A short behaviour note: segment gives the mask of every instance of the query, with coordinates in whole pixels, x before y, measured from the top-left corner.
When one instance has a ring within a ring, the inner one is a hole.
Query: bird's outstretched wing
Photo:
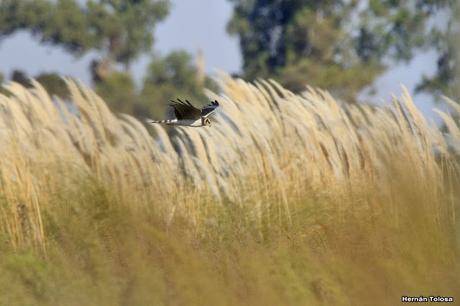
[[[192,105],[188,100],[183,101],[179,99],[176,100],[178,101],[170,101],[172,102],[169,106],[173,107],[176,118],[180,120],[188,120],[186,119],[196,120],[200,118],[201,116],[201,111],[197,108]]]
[[[217,107],[219,107],[219,104],[216,99],[215,101],[212,101],[212,102],[201,109],[201,116],[206,118],[207,117],[216,110]]]

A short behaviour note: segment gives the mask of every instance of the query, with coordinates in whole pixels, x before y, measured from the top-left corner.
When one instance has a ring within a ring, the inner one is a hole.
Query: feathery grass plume
[[[457,226],[459,167],[448,146],[460,143],[460,131],[452,115],[438,111],[449,131],[445,134],[425,120],[407,92],[387,106],[353,105],[339,103],[327,92],[312,88],[299,95],[290,92],[274,81],[259,80],[254,85],[222,74],[218,80],[222,93],[205,92],[212,100],[217,99],[221,105],[220,111],[213,115],[213,126],[201,129],[180,128],[169,134],[159,124],[147,128],[132,116],[113,114],[96,94],[81,84],[66,79],[73,103],[71,107],[57,98],[51,98],[37,82],[29,90],[14,82],[6,86],[11,95],[0,95],[0,251],[11,249],[7,257],[13,259],[0,263],[0,281],[15,283],[18,292],[14,299],[26,304],[65,304],[70,296],[81,304],[166,304],[170,303],[233,304],[318,304],[351,305],[378,300],[392,305],[403,294],[419,294],[426,291],[447,294],[458,288],[459,280]],[[47,262],[37,268],[34,262],[46,251]],[[31,250],[30,257],[17,257],[21,250]],[[2,292],[0,287],[0,305],[3,296],[11,297],[14,291]],[[426,266],[436,271],[429,280],[426,276]],[[88,293],[88,301],[81,298],[82,290]],[[102,288],[90,289],[94,283],[100,283]],[[460,114],[459,107],[454,103],[453,110]],[[151,291],[159,298],[152,302]],[[63,293],[54,290],[59,283]],[[366,292],[360,289],[366,283]]]
[[[38,83],[33,83],[34,88],[27,90],[16,84],[10,84],[7,89],[14,94],[10,97],[1,97],[4,107],[2,125],[9,135],[14,134],[23,151],[30,145],[29,157],[48,154],[47,150],[53,148],[53,157],[69,162],[84,161],[90,172],[124,198],[139,195],[139,199],[149,199],[158,194],[166,195],[179,185],[187,186],[190,182],[197,188],[207,188],[219,198],[223,198],[249,205],[247,193],[265,193],[269,199],[274,195],[286,195],[287,189],[301,197],[305,185],[315,189],[345,186],[379,177],[385,172],[388,161],[401,153],[412,163],[421,177],[428,174],[434,179],[441,174],[432,151],[433,145],[447,147],[435,126],[428,126],[407,92],[388,109],[373,109],[369,106],[340,105],[326,92],[310,88],[300,96],[294,95],[275,82],[261,80],[253,85],[223,75],[219,81],[225,98],[220,98],[208,91],[208,95],[221,101],[224,114],[217,114],[215,127],[204,130],[179,129],[174,137],[168,136],[161,127],[153,127],[155,138],[153,142],[142,123],[126,115],[116,116],[110,112],[105,103],[90,90],[66,79],[76,111],[70,112],[62,102],[52,100]],[[449,121],[450,116],[442,114],[450,127],[452,137],[459,138],[455,124]],[[240,182],[247,179],[250,183],[257,176],[256,188],[243,188]],[[287,201],[284,196],[275,201],[287,209]],[[67,152],[67,157],[59,156],[56,152]],[[36,136],[43,132],[39,145]]]

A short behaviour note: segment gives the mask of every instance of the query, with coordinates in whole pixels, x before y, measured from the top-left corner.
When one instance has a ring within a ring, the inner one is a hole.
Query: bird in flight
[[[179,99],[176,101],[170,101],[173,103],[169,104],[173,109],[176,119],[159,120],[155,120],[147,119],[146,122],[150,124],[159,123],[170,125],[186,126],[195,127],[210,126],[211,122],[208,116],[214,112],[219,106],[217,100],[213,101],[209,104],[203,107],[201,110],[195,107],[187,100],[183,101]]]

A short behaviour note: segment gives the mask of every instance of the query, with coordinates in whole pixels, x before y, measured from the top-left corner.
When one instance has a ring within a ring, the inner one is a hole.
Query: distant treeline
[[[233,15],[228,24],[228,33],[238,37],[243,60],[241,76],[248,80],[259,78],[274,78],[287,88],[296,92],[304,90],[306,84],[328,89],[337,97],[353,103],[358,93],[365,89],[371,89],[375,79],[392,66],[409,61],[420,52],[434,50],[438,57],[436,74],[424,77],[416,89],[436,95],[442,94],[455,98],[459,97],[459,81],[456,72],[458,61],[453,43],[459,35],[459,9],[454,0],[411,0],[403,1],[385,0],[381,1],[371,0],[334,1],[300,0],[278,1],[229,0],[233,6]],[[213,87],[212,81],[204,74],[203,61],[200,57],[195,65],[192,55],[182,50],[178,50],[164,56],[153,56],[142,84],[135,84],[130,70],[131,63],[143,54],[153,54],[155,26],[167,17],[171,9],[171,2],[166,0],[120,1],[93,1],[59,0],[21,1],[5,0],[0,2],[0,39],[8,37],[19,31],[30,31],[41,43],[58,46],[77,57],[94,50],[98,54],[89,67],[95,90],[106,99],[114,110],[145,116],[158,116],[163,114],[167,101],[178,96],[187,96],[192,99],[203,100],[203,87]],[[32,76],[40,80],[49,91],[62,96],[64,87],[52,73]],[[17,81],[30,77],[19,71],[8,77]]]

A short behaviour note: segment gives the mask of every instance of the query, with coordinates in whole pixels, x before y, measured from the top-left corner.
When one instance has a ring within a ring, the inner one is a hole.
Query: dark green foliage
[[[110,57],[116,61],[127,65],[141,53],[150,51],[153,43],[153,30],[157,22],[163,20],[167,15],[169,11],[169,0],[145,0],[127,1],[104,0],[100,1],[88,1],[88,21],[95,36],[97,42],[108,43]]]
[[[129,74],[121,72],[114,72],[108,77],[102,81],[95,83],[95,89],[97,93],[107,101],[108,105],[114,110],[121,112],[127,113],[131,113],[132,108],[137,99],[135,86],[131,76]]]
[[[460,98],[460,90],[459,67],[458,63],[460,50],[458,47],[458,42],[460,38],[460,6],[451,4],[452,8],[448,14],[447,24],[445,25],[445,29],[433,29],[432,34],[432,41],[439,55],[437,62],[437,74],[432,77],[425,76],[417,88],[417,90],[431,92],[437,94],[442,94],[454,98],[457,102]]]
[[[191,55],[184,51],[174,51],[164,58],[157,57],[153,58],[148,68],[147,73],[140,90],[136,89],[133,79],[129,74],[120,72],[114,72],[108,77],[95,83],[97,93],[105,99],[112,109],[121,112],[132,114],[139,117],[151,117],[160,118],[164,116],[170,100],[178,98],[185,98],[191,100],[198,105],[207,103],[208,101],[203,92],[204,87],[215,89],[215,86],[210,79],[205,78],[205,84],[201,84],[196,67],[193,63],[193,59]]]
[[[136,88],[132,76],[125,72],[118,72],[113,62],[121,63],[128,69],[130,63],[141,54],[151,50],[153,42],[153,31],[157,23],[166,17],[169,10],[170,0],[143,0],[129,1],[101,0],[97,1],[57,0],[20,1],[6,0],[0,2],[0,40],[20,30],[29,31],[43,43],[60,46],[73,55],[81,55],[92,50],[98,51],[103,56],[98,60],[94,60],[90,67],[96,91],[106,100],[113,110],[141,116],[163,116],[168,101],[177,97],[184,97],[205,102],[205,98],[202,92],[203,86],[210,86],[210,81],[206,79],[205,84],[200,79],[190,55],[183,51],[174,52],[164,58],[154,58],[148,69],[147,76],[140,89]],[[59,78],[51,73],[38,76],[39,80],[50,93],[65,97],[66,93]],[[26,86],[30,85],[28,76],[18,70],[11,79]]]
[[[26,87],[31,87],[30,80],[26,73],[24,71],[15,69],[11,74],[11,78],[10,76],[11,81],[18,83]]]
[[[234,5],[234,14],[228,26],[229,33],[239,36],[244,62],[244,75],[250,79],[269,77],[276,77],[288,88],[298,91],[303,89],[306,84],[323,87],[343,97],[353,98],[361,89],[373,83],[376,77],[386,69],[387,64],[410,60],[417,49],[434,47],[429,23],[437,13],[452,7],[455,2],[447,0],[376,1],[372,0],[362,1],[268,0],[230,0]]]
[[[79,55],[91,50],[101,51],[106,57],[128,66],[138,55],[151,49],[153,41],[153,30],[157,22],[165,18],[169,9],[169,0],[147,0],[125,1],[107,0],[91,1],[63,0],[40,0],[30,1],[2,0],[0,4],[0,38],[8,36],[19,30],[27,30],[40,39],[41,42],[61,46],[72,54]]]
[[[60,75],[55,73],[42,73],[32,77],[43,86],[49,95],[54,95],[59,97],[65,99],[69,98],[69,92],[67,87],[64,81]],[[15,70],[11,73],[10,80],[11,81],[18,83],[26,87],[33,87],[31,81],[31,77],[27,75],[28,74],[21,70]]]
[[[6,94],[8,94],[6,90],[2,87],[4,82],[5,82],[4,76],[0,71],[0,94],[8,95]]]
[[[37,81],[47,90],[48,94],[57,96],[65,99],[69,98],[69,92],[67,86],[62,78],[63,77],[56,73],[41,73],[35,77],[36,82]]]
[[[203,87],[213,88],[212,81],[208,78],[205,79],[205,84],[201,84],[199,79],[197,70],[192,60],[191,55],[184,51],[174,51],[164,58],[154,58],[148,68],[146,76],[143,83],[143,88],[141,94],[142,106],[149,110],[149,113],[156,116],[162,116],[169,101],[178,98],[185,98],[193,101],[197,106],[205,104],[209,102],[203,92]]]

